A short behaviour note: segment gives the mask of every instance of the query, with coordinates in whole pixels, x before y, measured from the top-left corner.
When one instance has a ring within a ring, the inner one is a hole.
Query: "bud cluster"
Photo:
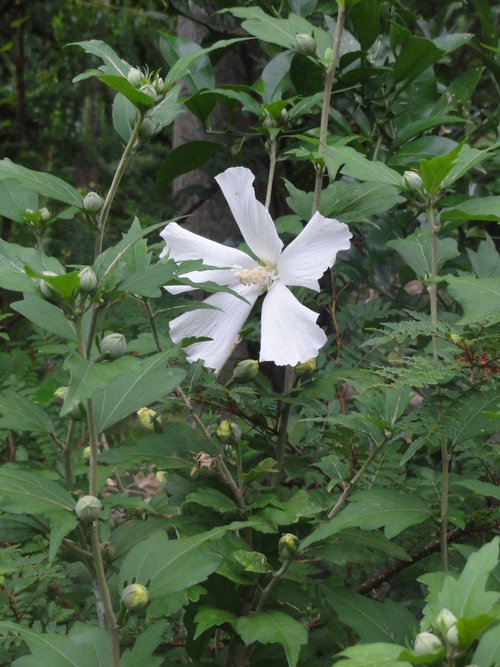
[[[157,98],[166,92],[163,79],[160,77],[158,72],[153,75],[146,69],[143,73],[139,68],[131,67],[128,73],[127,78],[128,82],[136,88],[153,99],[156,103]]]
[[[261,123],[262,127],[269,129],[274,128],[283,127],[287,124],[288,116],[286,109],[282,109],[279,113],[274,113],[270,112],[268,108],[263,107],[261,118]]]
[[[418,655],[424,655],[432,653],[445,646],[447,649],[447,655],[453,659],[460,655],[466,647],[460,646],[460,640],[457,622],[457,617],[449,610],[444,607],[438,615],[434,624],[434,629],[436,634],[429,632],[423,632],[417,635],[414,644],[414,652]]]

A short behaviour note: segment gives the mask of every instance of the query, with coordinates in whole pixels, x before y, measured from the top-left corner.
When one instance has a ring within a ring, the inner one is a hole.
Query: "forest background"
[[[172,665],[392,667],[422,664],[489,667],[500,664],[499,484],[500,258],[497,247],[500,212],[498,3],[388,0],[294,0],[256,3],[108,2],[0,0],[0,214],[1,218],[0,483],[0,665],[167,667]],[[200,234],[236,247],[243,242],[212,177],[235,165],[255,172],[257,198],[266,202],[286,245],[297,237],[315,210],[349,225],[353,244],[322,277],[320,293],[295,292],[316,313],[329,340],[315,361],[291,367],[237,362],[259,356],[260,314],[258,306],[242,330],[243,341],[219,377],[187,359],[169,337],[169,320],[201,303],[167,294],[161,287],[190,283],[185,274],[201,264],[161,261],[159,231],[173,218]],[[130,68],[140,68],[143,81],[134,86]],[[85,200],[88,192],[98,192],[100,205]]]

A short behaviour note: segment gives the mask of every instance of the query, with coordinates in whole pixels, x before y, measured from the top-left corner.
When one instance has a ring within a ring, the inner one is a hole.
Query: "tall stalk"
[[[447,535],[447,521],[446,517],[448,512],[449,478],[449,456],[446,437],[441,434],[440,440],[442,468],[441,491],[441,509],[440,532],[442,568],[445,572],[448,568]],[[431,242],[431,283],[428,288],[430,300],[430,306],[431,320],[433,324],[437,324],[437,284],[436,280],[438,275],[437,252],[438,231],[435,223],[434,210],[431,202],[426,211],[429,226]],[[432,352],[434,360],[438,360],[438,339],[436,335],[432,336]],[[441,411],[438,406],[438,417],[441,418]],[[439,385],[436,390],[439,398],[440,392]]]

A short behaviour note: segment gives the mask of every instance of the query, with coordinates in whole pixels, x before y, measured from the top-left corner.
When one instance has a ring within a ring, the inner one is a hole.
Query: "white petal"
[[[172,340],[176,343],[187,337],[209,337],[213,340],[193,344],[187,347],[188,361],[192,362],[202,358],[206,367],[220,370],[240,330],[243,326],[257,298],[261,292],[260,288],[239,285],[233,289],[247,299],[247,303],[227,293],[215,293],[204,302],[221,309],[217,310],[202,309],[188,312],[174,319],[170,324],[170,333]]]
[[[170,256],[177,262],[187,260],[202,259],[208,265],[223,267],[231,267],[235,265],[251,268],[255,267],[255,261],[247,254],[239,250],[202,237],[181,227],[176,223],[169,223],[160,234],[166,242],[167,246],[162,252],[160,257],[166,256],[170,251]]]
[[[347,250],[350,246],[350,239],[352,235],[347,225],[336,220],[329,219],[316,212],[304,229],[288,247],[284,250],[279,259],[278,268],[279,279],[287,285],[307,287],[319,291],[318,280],[328,268],[332,266],[339,250]]]
[[[220,285],[228,286],[234,289],[240,284],[235,278],[234,273],[230,270],[207,270],[205,271],[195,271],[184,274],[180,277],[186,278],[196,283],[201,283],[210,281]],[[165,286],[165,289],[173,295],[195,290],[196,288],[189,286]],[[253,267],[257,266],[256,262],[249,257]]]
[[[229,205],[235,219],[247,244],[258,258],[271,265],[275,265],[277,261],[283,245],[278,235],[273,221],[266,208],[256,199],[254,189],[252,185],[255,177],[249,169],[242,167],[238,167],[229,169],[215,177]]]
[[[319,349],[326,343],[327,338],[324,332],[316,323],[318,314],[303,306],[295,297],[282,281],[277,280],[266,296],[262,306],[261,329],[261,342],[260,361],[273,361],[278,365],[289,365],[294,366],[317,356]]]

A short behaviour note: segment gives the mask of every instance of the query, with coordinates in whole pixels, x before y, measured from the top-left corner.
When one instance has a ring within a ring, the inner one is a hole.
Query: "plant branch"
[[[270,582],[262,592],[257,605],[255,612],[256,614],[261,612],[268,597],[271,592],[286,571],[289,567],[293,560],[293,558],[286,561],[280,569],[275,573],[273,573],[272,578]]]
[[[265,208],[269,209],[270,204],[271,200],[273,183],[276,163],[276,138],[273,138],[270,142],[270,163],[266,196],[265,203]]]
[[[273,478],[273,485],[276,489],[281,481],[283,471],[285,447],[286,445],[288,424],[291,407],[290,402],[284,402],[278,434],[276,449],[276,457],[278,472]],[[284,392],[290,391],[293,385],[294,377],[294,367],[287,365],[285,372]]]
[[[321,116],[320,133],[318,153],[322,155],[325,151],[327,137],[330,102],[332,88],[339,56],[343,29],[345,20],[345,8],[339,1],[338,6],[337,22],[330,63],[325,74],[325,82]],[[324,166],[317,164],[316,171],[315,185],[312,215],[320,209],[322,187],[324,171]]]

